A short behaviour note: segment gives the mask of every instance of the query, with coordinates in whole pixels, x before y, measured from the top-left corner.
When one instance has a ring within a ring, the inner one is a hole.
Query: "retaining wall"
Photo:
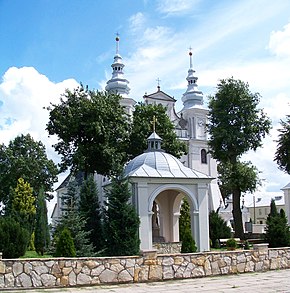
[[[262,271],[290,268],[290,248],[284,248],[268,249],[266,245],[255,245],[255,250],[247,250],[182,254],[157,255],[156,251],[143,252],[142,256],[107,258],[63,258],[41,259],[16,259],[12,260],[0,259],[0,289],[23,288],[57,287],[89,285],[112,283],[137,282],[157,281],[188,278],[193,278],[209,276]]]

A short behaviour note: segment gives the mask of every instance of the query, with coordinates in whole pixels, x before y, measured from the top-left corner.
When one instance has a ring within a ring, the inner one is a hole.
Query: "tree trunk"
[[[240,190],[235,189],[233,192],[233,211],[234,225],[235,237],[244,240],[245,237],[244,232],[243,224],[242,219],[242,214],[240,206],[240,200],[241,194]]]

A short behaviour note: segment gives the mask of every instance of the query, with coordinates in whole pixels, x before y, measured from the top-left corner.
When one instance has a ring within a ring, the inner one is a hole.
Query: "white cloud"
[[[200,0],[160,0],[158,1],[158,5],[157,7],[158,11],[164,14],[171,15],[179,14],[188,13],[190,12],[192,8],[200,2]]]
[[[274,54],[280,57],[290,57],[290,23],[289,23],[283,27],[283,30],[275,31],[272,32],[271,35],[268,47]]]
[[[21,68],[11,67],[5,73],[0,84],[0,100],[4,103],[0,107],[0,143],[8,144],[10,140],[13,140],[17,135],[30,133],[35,140],[41,140],[46,147],[49,156],[53,159],[58,159],[51,146],[55,142],[55,138],[48,138],[48,134],[45,128],[49,118],[48,111],[43,107],[47,107],[51,103],[57,103],[64,92],[66,88],[72,89],[79,85],[75,80],[70,79],[57,83],[53,83],[45,76],[41,74],[32,67],[23,67]]]
[[[133,33],[139,31],[144,25],[146,21],[146,18],[143,13],[139,12],[133,15],[129,18],[129,24],[130,28]]]

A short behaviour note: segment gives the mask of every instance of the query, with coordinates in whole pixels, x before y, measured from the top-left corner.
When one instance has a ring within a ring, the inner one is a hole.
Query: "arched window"
[[[201,163],[203,164],[207,164],[207,153],[205,149],[202,149],[201,152]]]

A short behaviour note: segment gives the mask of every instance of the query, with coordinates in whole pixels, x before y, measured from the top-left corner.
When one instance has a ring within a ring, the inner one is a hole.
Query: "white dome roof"
[[[207,175],[197,171],[184,166],[177,158],[170,154],[157,150],[155,151],[146,152],[136,157],[129,162],[125,168],[125,176],[132,177],[161,177],[166,178],[170,177],[179,178],[212,178]]]

